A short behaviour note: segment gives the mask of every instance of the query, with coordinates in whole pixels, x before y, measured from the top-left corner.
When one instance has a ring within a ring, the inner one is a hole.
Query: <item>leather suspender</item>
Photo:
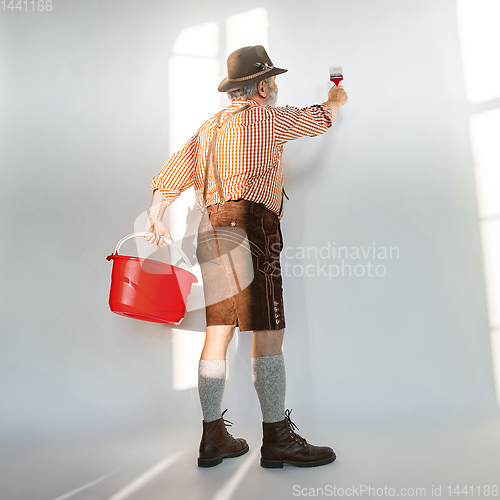
[[[278,217],[281,217],[283,206],[283,196],[285,196],[288,200],[289,198],[286,194],[286,193],[283,186],[282,190],[282,194],[281,203],[279,214]]]
[[[245,105],[230,113],[228,117],[221,124],[221,120],[224,110],[220,111],[217,116],[217,123],[215,127],[207,153],[204,176],[203,202],[206,207],[206,197],[208,185],[208,173],[211,164],[215,181],[221,204],[224,204],[226,200],[223,194],[220,178],[218,172],[216,146],[216,141],[219,129],[231,118],[238,113],[247,109],[251,106],[249,105]]]

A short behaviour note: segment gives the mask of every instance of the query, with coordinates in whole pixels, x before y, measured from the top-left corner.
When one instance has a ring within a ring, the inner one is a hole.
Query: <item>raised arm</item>
[[[332,113],[332,121],[336,118],[339,108],[347,103],[348,99],[347,93],[345,91],[342,85],[338,86],[333,86],[330,90],[328,94],[328,100],[321,104],[329,108]]]
[[[275,138],[278,144],[282,144],[289,141],[308,136],[311,137],[324,133],[331,127],[333,122],[337,115],[339,108],[347,102],[347,95],[343,87],[338,87],[334,86],[329,91],[327,101],[321,104],[317,104],[303,108],[291,106],[271,108],[269,112],[272,116],[274,121]]]

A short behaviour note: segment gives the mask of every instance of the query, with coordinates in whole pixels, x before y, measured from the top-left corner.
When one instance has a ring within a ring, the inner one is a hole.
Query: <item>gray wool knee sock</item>
[[[200,360],[198,372],[198,389],[203,415],[204,422],[210,422],[221,418],[221,403],[225,385],[226,375],[226,360]]]
[[[252,368],[252,378],[260,403],[263,418],[263,422],[269,423],[281,421],[285,419],[285,402],[286,380],[285,368],[283,354],[251,358]]]

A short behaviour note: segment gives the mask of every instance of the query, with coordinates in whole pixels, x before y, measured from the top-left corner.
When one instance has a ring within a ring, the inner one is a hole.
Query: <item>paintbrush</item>
[[[330,79],[334,84],[338,86],[343,79],[342,68],[341,66],[331,66],[330,69]]]

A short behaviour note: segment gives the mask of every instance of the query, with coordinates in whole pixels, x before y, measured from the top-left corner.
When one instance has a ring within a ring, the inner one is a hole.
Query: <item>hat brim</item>
[[[257,77],[246,80],[239,82],[233,82],[229,81],[227,77],[219,84],[218,89],[219,92],[226,92],[240,89],[247,86],[270,77],[287,72],[289,70],[274,67],[271,71],[265,74],[257,76]]]

